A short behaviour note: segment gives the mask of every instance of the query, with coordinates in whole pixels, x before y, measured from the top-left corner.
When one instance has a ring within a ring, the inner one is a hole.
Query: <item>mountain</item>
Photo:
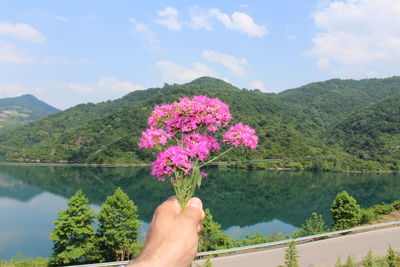
[[[396,165],[396,160],[400,160],[400,92],[361,109],[348,116],[341,122],[331,127],[330,132],[333,141],[341,145],[346,152],[355,155],[359,158],[380,161],[386,159],[388,161],[393,160]]]
[[[301,110],[288,104],[283,103],[268,95],[257,90],[241,90],[221,80],[210,78],[200,78],[190,83],[179,85],[166,85],[162,88],[153,88],[146,90],[133,92],[120,99],[98,104],[83,104],[21,127],[14,131],[0,135],[0,152],[11,158],[25,158],[55,161],[63,160],[77,162],[112,163],[132,163],[149,162],[152,158],[152,153],[137,147],[141,133],[146,127],[147,118],[155,105],[173,102],[184,96],[205,95],[219,98],[230,105],[235,122],[241,121],[255,128],[260,138],[260,147],[255,153],[244,153],[238,152],[230,156],[239,159],[285,157],[293,157],[317,154],[330,149],[321,141],[314,138],[313,124]]]
[[[298,88],[284,91],[276,95],[277,99],[287,103],[298,105],[304,108],[306,113],[310,114],[315,122],[320,125],[326,126],[338,122],[343,119],[348,115],[357,110],[382,99],[400,92],[400,77],[392,77],[384,79],[364,79],[359,81],[353,80],[346,80],[334,79],[323,82],[312,83]]]
[[[53,107],[38,99],[35,96],[28,94],[17,97],[11,98],[4,98],[0,99],[0,132],[12,129],[17,127],[28,122],[42,118],[50,114],[55,113],[61,111]]]
[[[249,153],[239,149],[225,156],[224,160],[238,161],[257,160],[250,163],[234,163],[251,167],[285,167],[321,170],[383,170],[396,168],[398,159],[392,155],[379,159],[375,157],[363,157],[357,152],[360,148],[352,143],[346,143],[344,139],[352,134],[346,132],[347,123],[359,117],[358,113],[383,101],[389,101],[392,95],[396,100],[400,85],[400,78],[372,79],[358,81],[337,79],[306,85],[297,89],[288,90],[278,94],[267,94],[257,90],[239,89],[221,80],[207,77],[203,77],[186,84],[167,84],[162,88],[153,88],[132,92],[119,99],[96,104],[82,104],[19,127],[15,130],[0,134],[0,154],[10,159],[16,159],[48,161],[62,161],[86,163],[138,163],[149,162],[154,159],[154,153],[137,147],[141,133],[146,127],[147,119],[155,105],[173,102],[184,96],[205,95],[218,98],[230,105],[231,111],[234,118],[233,123],[240,121],[255,128],[259,139],[259,145],[256,151]],[[387,109],[387,124],[395,127],[398,114],[395,100]],[[369,127],[375,127],[368,121],[360,133],[368,132]],[[395,138],[390,132],[385,132],[381,138]]]

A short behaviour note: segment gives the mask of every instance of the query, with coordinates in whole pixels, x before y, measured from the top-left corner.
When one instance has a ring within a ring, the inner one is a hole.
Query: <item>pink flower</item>
[[[161,129],[156,129],[150,128],[143,132],[142,133],[141,142],[139,143],[139,147],[144,148],[149,148],[153,147],[157,145],[165,145],[172,136],[172,134],[167,133],[163,130]]]
[[[172,104],[165,104],[160,106],[155,106],[150,117],[148,119],[148,125],[152,128],[160,128],[164,127],[165,123],[166,120],[170,119],[173,115],[173,111],[176,105]]]
[[[196,132],[195,133],[189,134],[184,137],[183,142],[185,144],[187,153],[192,158],[197,157],[198,160],[202,161],[206,159],[212,151],[216,151],[220,149],[220,147],[218,143],[215,138],[208,134],[207,135],[203,135]]]
[[[153,162],[151,172],[152,175],[157,177],[160,180],[164,181],[166,176],[170,176],[172,172],[180,171],[184,172],[185,176],[189,174],[192,168],[192,164],[190,160],[189,161],[189,156],[186,150],[180,146],[170,146],[164,151],[160,152],[155,161]]]
[[[232,118],[229,110],[229,106],[216,98],[209,98],[205,96],[196,96],[192,98],[181,98],[180,101],[169,105],[156,106],[149,118],[148,123],[151,128],[164,128],[168,132],[174,133],[178,132],[187,133],[194,131],[200,127],[204,127],[211,132],[216,132],[220,126],[226,126]]]
[[[238,123],[230,128],[223,136],[223,141],[227,144],[231,144],[236,147],[240,145],[246,146],[250,148],[251,150],[255,150],[257,146],[258,142],[258,138],[256,134],[255,135],[255,130],[250,127],[247,125],[243,125],[242,123]]]

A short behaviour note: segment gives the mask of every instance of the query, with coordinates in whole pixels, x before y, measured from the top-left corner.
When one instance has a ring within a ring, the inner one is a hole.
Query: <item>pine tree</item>
[[[137,218],[138,208],[120,188],[117,188],[112,196],[108,197],[101,207],[98,218],[99,220],[99,227],[97,233],[100,249],[104,260],[109,261],[117,261],[131,259],[138,254],[139,247],[138,238],[139,235],[138,230],[140,226],[140,222]]]
[[[68,208],[64,211],[58,212],[58,218],[54,223],[55,226],[51,233],[49,238],[53,241],[53,254],[50,260],[50,265],[63,265],[72,264],[87,263],[95,261],[98,256],[95,251],[95,231],[93,226],[95,215],[89,205],[88,199],[84,195],[80,189],[67,201]]]
[[[367,255],[366,256],[362,261],[362,266],[367,267],[374,267],[375,258],[373,254],[372,250],[369,250]]]
[[[287,267],[298,267],[298,260],[297,249],[295,245],[296,243],[295,241],[291,241],[289,244],[288,248],[286,249],[285,260],[286,258],[285,265]]]
[[[361,215],[361,209],[356,200],[345,191],[341,191],[336,197],[332,205],[331,212],[334,229],[339,230],[346,229],[354,226],[360,223]]]
[[[353,257],[350,255],[347,257],[347,260],[345,264],[345,267],[354,267],[357,265],[355,265]]]
[[[346,263],[342,264],[340,256],[338,259],[335,265],[335,267],[353,267],[357,266],[355,265],[353,257],[350,254],[347,258]]]
[[[400,253],[395,251],[391,246],[389,246],[386,257],[386,261],[389,267],[396,267],[400,266]]]
[[[199,251],[207,251],[234,247],[234,242],[230,236],[221,232],[221,225],[213,220],[213,218],[209,209],[205,209],[205,218],[202,224],[202,231],[200,234]]]

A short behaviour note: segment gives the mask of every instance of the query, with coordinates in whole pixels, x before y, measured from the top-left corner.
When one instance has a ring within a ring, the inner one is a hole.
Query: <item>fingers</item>
[[[157,208],[155,212],[157,214],[166,212],[164,213],[167,213],[178,214],[180,210],[180,205],[176,197],[177,196],[172,196],[170,197],[160,205]]]
[[[196,197],[190,199],[182,213],[186,216],[191,218],[196,222],[200,222],[204,219],[205,215],[204,211],[203,210],[203,205],[200,199]]]
[[[157,221],[161,220],[172,220],[170,219],[180,213],[180,205],[176,197],[172,196],[165,201],[157,207],[154,213],[151,224],[152,224]]]
[[[152,224],[157,221],[161,221],[165,220],[170,221],[177,216],[182,215],[186,218],[190,220],[187,221],[194,226],[198,234],[201,230],[202,226],[202,220],[204,219],[205,215],[203,208],[202,202],[199,198],[195,197],[189,200],[184,210],[182,212],[179,202],[175,196],[172,196],[165,201],[159,206],[157,208],[155,212],[153,217]]]

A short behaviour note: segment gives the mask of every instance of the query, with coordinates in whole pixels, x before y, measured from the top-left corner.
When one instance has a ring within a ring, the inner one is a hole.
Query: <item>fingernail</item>
[[[199,198],[195,197],[193,198],[191,198],[188,203],[187,206],[190,206],[202,209],[203,207],[202,202]]]

